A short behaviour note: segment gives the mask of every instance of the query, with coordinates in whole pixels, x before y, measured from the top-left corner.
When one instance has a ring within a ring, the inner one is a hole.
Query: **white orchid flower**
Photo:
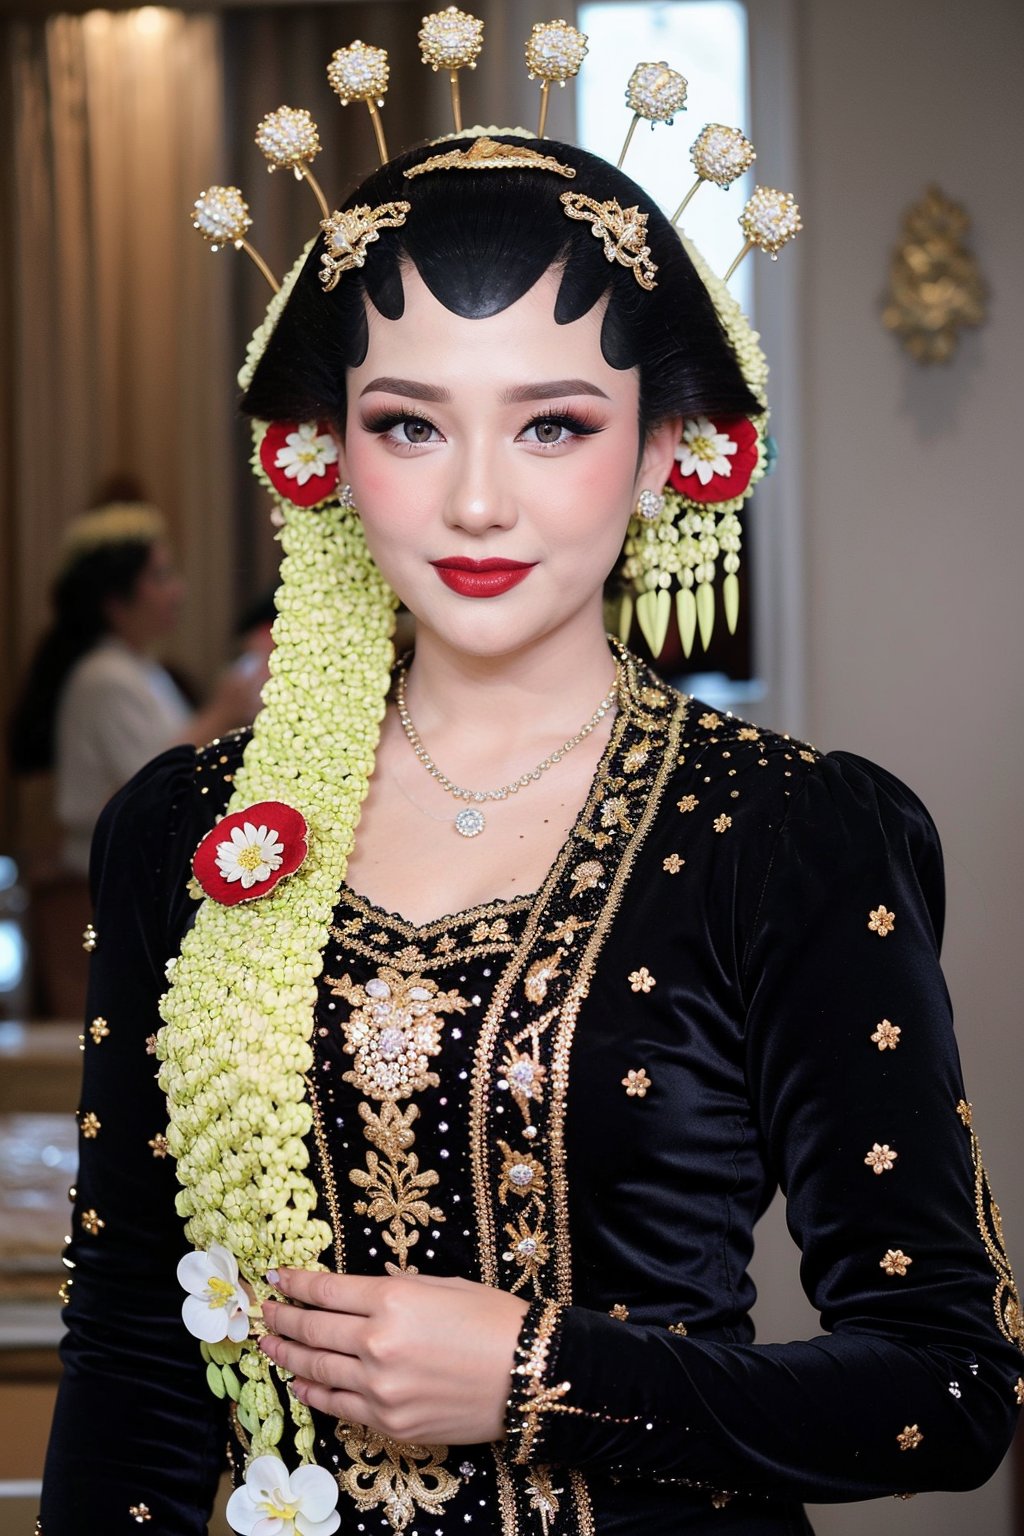
[[[332,1474],[320,1466],[304,1465],[289,1474],[282,1460],[266,1454],[255,1459],[247,1470],[244,1485],[233,1492],[226,1506],[227,1519],[233,1530],[244,1536],[332,1536],[342,1523],[337,1509],[338,1485]]]
[[[177,1265],[177,1278],[188,1294],[182,1306],[182,1316],[186,1327],[192,1335],[207,1343],[218,1343],[228,1339],[236,1343],[246,1338],[249,1330],[248,1306],[249,1299],[239,1280],[238,1264],[233,1254],[221,1244],[212,1243],[208,1251],[199,1250],[185,1255]]]

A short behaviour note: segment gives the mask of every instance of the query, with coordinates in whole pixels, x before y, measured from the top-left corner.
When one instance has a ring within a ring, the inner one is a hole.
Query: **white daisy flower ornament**
[[[328,466],[338,463],[338,448],[332,436],[321,431],[318,423],[301,423],[286,434],[284,444],[277,448],[274,464],[275,468],[282,470],[287,480],[293,480],[302,488],[309,480],[325,476]]]
[[[686,421],[682,440],[675,454],[680,467],[678,472],[683,476],[695,474],[702,486],[707,486],[715,475],[727,476],[731,473],[730,457],[737,453],[738,445],[724,432],[717,430],[715,425],[704,415]]]

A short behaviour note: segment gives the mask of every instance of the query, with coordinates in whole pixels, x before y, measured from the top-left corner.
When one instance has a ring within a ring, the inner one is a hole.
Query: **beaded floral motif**
[[[888,1019],[882,1019],[870,1037],[871,1041],[877,1045],[879,1051],[883,1053],[886,1049],[895,1050],[898,1046],[901,1034],[901,1027],[893,1025]]]
[[[353,984],[347,975],[339,979],[325,978],[331,991],[351,1004],[354,1010],[343,1025],[346,1049],[354,1056],[354,1067],[344,1078],[369,1098],[393,1102],[439,1083],[428,1061],[440,1052],[444,1014],[465,1012],[469,1003],[455,991],[441,992],[434,981],[417,975],[407,977],[393,967],[386,967],[363,985]]]
[[[632,1097],[644,1098],[653,1082],[643,1068],[638,1070],[630,1069],[621,1081],[622,1085],[626,1090],[627,1096]]]
[[[665,872],[673,875],[678,873],[685,866],[685,861],[678,853],[674,853],[663,859],[663,868]]]
[[[887,1144],[880,1144],[876,1142],[865,1157],[864,1162],[877,1176],[893,1169],[898,1153]]]
[[[891,1277],[905,1277],[909,1267],[913,1262],[912,1258],[900,1249],[888,1249],[880,1261],[880,1267]]]
[[[632,992],[647,994],[656,986],[656,978],[651,974],[645,965],[636,970],[631,972],[628,978],[630,986]]]
[[[900,1451],[907,1451],[916,1449],[922,1443],[924,1436],[917,1424],[907,1426],[896,1436]]]
[[[100,1016],[94,1019],[89,1027],[89,1033],[94,1043],[98,1045],[109,1036],[111,1032],[106,1019]]]
[[[80,1127],[82,1136],[87,1139],[96,1139],[101,1128],[101,1122],[94,1112],[90,1111],[81,1116]]]
[[[895,924],[895,914],[887,909],[883,904],[877,908],[870,911],[868,925],[869,930],[883,938],[893,931]]]

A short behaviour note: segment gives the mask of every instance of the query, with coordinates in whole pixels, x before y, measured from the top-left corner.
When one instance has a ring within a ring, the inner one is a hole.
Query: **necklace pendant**
[[[474,807],[467,807],[460,811],[454,819],[455,830],[462,836],[466,838],[472,838],[477,836],[485,829],[486,823],[485,817],[482,811]]]

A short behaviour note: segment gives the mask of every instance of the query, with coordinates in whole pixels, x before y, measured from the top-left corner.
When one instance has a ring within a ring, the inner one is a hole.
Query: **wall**
[[[1024,133],[1019,87],[1024,51],[1024,9],[1014,0],[981,0],[969,8],[942,0],[796,0],[796,41],[802,118],[799,198],[806,224],[802,245],[803,478],[807,608],[806,732],[822,748],[844,747],[881,761],[918,790],[939,824],[946,852],[949,901],[945,956],[968,1088],[1019,1275],[1024,1266],[1024,1124],[1020,1108],[1024,927],[1022,923],[1024,707],[1022,698],[1024,537],[1018,416],[1024,327],[1023,230],[1018,190]],[[889,258],[905,210],[932,181],[965,205],[974,222],[969,238],[992,290],[988,325],[966,336],[952,365],[925,369],[907,359],[878,318]],[[1009,1536],[1013,1529],[1010,1467],[982,1491],[813,1512],[818,1535]],[[787,1240],[774,1220],[757,1270],[764,1285],[794,1268]],[[806,1312],[775,1306],[762,1312],[762,1328],[781,1338],[807,1327]]]

